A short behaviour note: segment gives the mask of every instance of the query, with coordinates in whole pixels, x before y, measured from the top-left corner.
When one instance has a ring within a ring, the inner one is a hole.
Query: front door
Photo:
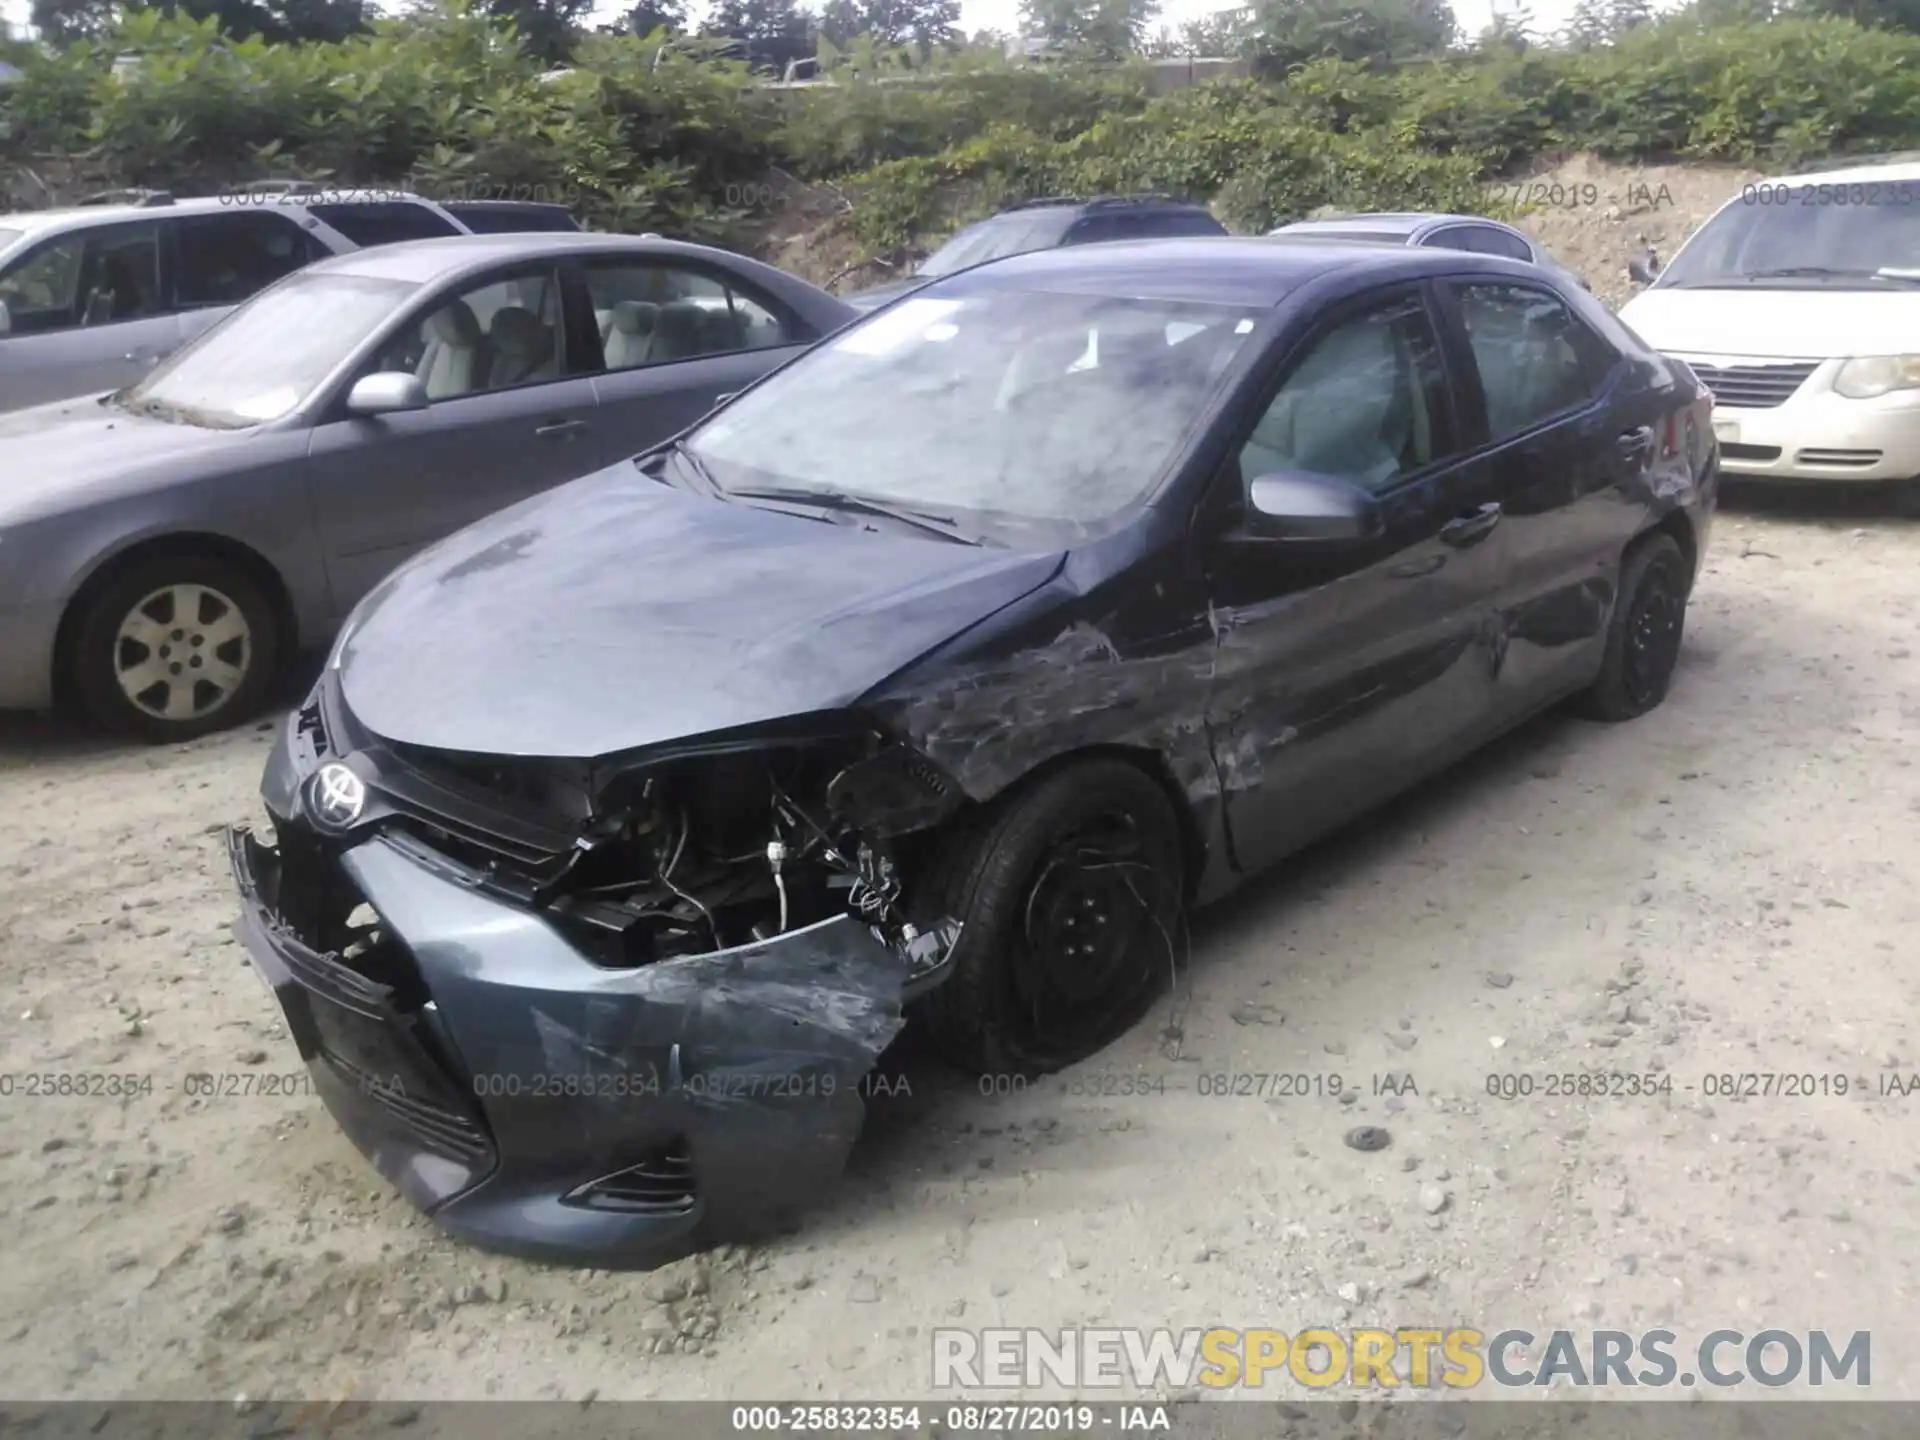
[[[366,418],[338,414],[313,431],[309,462],[314,505],[336,613],[342,615],[397,564],[419,549],[499,509],[594,469],[595,400],[592,377],[582,373],[569,339],[557,268],[549,264],[503,270],[425,303],[417,320],[404,324],[363,372],[408,371],[422,379],[431,403],[424,409]]]
[[[1482,723],[1492,700],[1486,636],[1498,579],[1489,547],[1500,520],[1498,508],[1459,464],[1455,408],[1428,298],[1420,289],[1374,294],[1336,314],[1292,354],[1271,397],[1220,482],[1227,505],[1203,544],[1219,648],[1208,718],[1235,861],[1245,871],[1277,859],[1452,758]],[[1377,541],[1341,548],[1254,536],[1245,528],[1244,487],[1261,474],[1301,469],[1346,478],[1379,498],[1386,531]]]

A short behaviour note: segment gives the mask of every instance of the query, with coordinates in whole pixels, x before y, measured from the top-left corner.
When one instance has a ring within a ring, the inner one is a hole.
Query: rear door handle
[[[568,420],[550,420],[537,427],[534,433],[539,438],[558,440],[570,440],[586,428],[586,422],[576,419]]]
[[[1617,437],[1616,446],[1619,453],[1623,458],[1635,459],[1651,450],[1653,443],[1654,435],[1651,427],[1641,426],[1622,433]]]
[[[139,348],[126,353],[124,359],[131,363],[153,363],[160,358],[160,350],[148,348]]]
[[[1448,522],[1440,531],[1439,538],[1445,543],[1460,549],[1479,543],[1494,529],[1501,517],[1501,507],[1496,503],[1489,502]]]

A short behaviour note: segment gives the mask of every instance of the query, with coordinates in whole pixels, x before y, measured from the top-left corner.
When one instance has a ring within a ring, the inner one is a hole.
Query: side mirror
[[[427,408],[430,402],[423,383],[417,376],[406,372],[379,372],[363,377],[354,384],[347,397],[346,408],[352,415],[368,417]]]
[[[1248,498],[1254,529],[1261,535],[1282,540],[1333,542],[1360,542],[1378,537],[1385,529],[1380,509],[1372,496],[1347,480],[1314,472],[1291,470],[1260,475],[1249,485]]]

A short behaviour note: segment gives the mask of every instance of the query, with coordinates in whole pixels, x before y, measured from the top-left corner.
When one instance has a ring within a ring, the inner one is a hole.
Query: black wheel
[[[117,572],[89,599],[76,627],[70,662],[77,693],[89,716],[104,727],[157,743],[185,740],[240,722],[257,707],[278,663],[280,642],[274,611],[255,580],[240,567],[220,559],[182,555],[137,560]]]
[[[1102,759],[1071,764],[997,806],[969,831],[956,836],[934,866],[918,908],[928,916],[954,915],[963,922],[948,978],[919,1003],[917,1017],[950,1058],[986,1073],[1035,1076],[1069,1065],[1101,1049],[1138,1020],[1173,967],[1184,902],[1181,832],[1173,806],[1159,784],[1128,763]]]
[[[1657,707],[1666,697],[1682,642],[1690,579],[1682,551],[1669,535],[1657,534],[1630,551],[1623,564],[1618,598],[1609,628],[1601,673],[1593,686],[1576,700],[1576,708],[1591,718],[1613,722],[1635,718]]]

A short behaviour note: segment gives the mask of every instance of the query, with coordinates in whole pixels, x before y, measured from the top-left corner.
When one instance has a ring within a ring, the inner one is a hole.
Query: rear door
[[[1648,508],[1646,477],[1656,455],[1670,374],[1619,348],[1578,313],[1579,308],[1544,283],[1462,275],[1438,285],[1446,340],[1464,377],[1462,396],[1472,448],[1468,463],[1504,515],[1494,547],[1504,579],[1497,609],[1495,725],[1502,725],[1586,683],[1593,675],[1622,551],[1644,523]]]
[[[1223,785],[1236,864],[1250,871],[1278,858],[1451,759],[1484,729],[1493,698],[1484,640],[1500,580],[1489,544],[1500,518],[1487,504],[1483,475],[1462,463],[1452,387],[1429,296],[1420,286],[1371,293],[1331,314],[1285,361],[1273,391],[1219,481],[1227,518],[1202,544],[1219,647],[1207,723]],[[1340,476],[1379,497],[1387,532],[1376,542],[1336,550],[1253,537],[1233,521],[1244,512],[1244,489],[1257,476],[1292,468]]]
[[[507,505],[595,469],[597,404],[578,325],[568,321],[558,266],[549,262],[504,267],[419,303],[360,374],[404,370],[422,377],[431,399],[426,409],[368,418],[350,416],[338,407],[313,432],[309,457],[312,491],[336,613],[342,614],[401,560],[426,545]],[[350,383],[333,400],[341,407]]]
[[[135,383],[179,343],[180,322],[170,303],[158,220],[140,220],[97,225],[48,237],[12,261],[0,277],[0,297],[9,309],[9,330],[0,336],[0,410],[9,410],[116,389]]]
[[[586,343],[596,347],[594,388],[600,412],[595,436],[596,464],[610,464],[666,440],[698,420],[725,397],[747,386],[818,339],[817,333],[784,306],[722,268],[676,257],[589,258],[575,271],[583,296],[580,312],[591,330]]]

